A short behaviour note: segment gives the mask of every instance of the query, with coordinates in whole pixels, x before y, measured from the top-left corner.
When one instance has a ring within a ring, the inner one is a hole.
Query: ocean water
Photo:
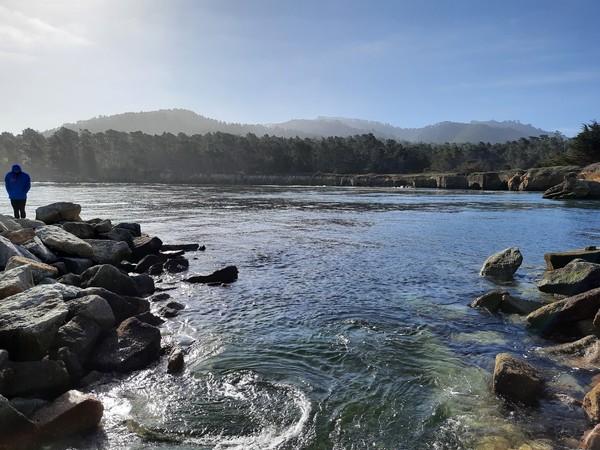
[[[156,283],[187,308],[162,326],[163,344],[174,343],[185,350],[186,368],[182,374],[168,375],[164,359],[143,371],[108,378],[90,388],[106,405],[102,426],[97,432],[58,444],[55,448],[147,449],[433,449],[572,448],[589,425],[580,407],[567,401],[547,400],[539,408],[511,409],[490,392],[495,355],[500,352],[512,353],[543,369],[552,382],[561,384],[571,397],[581,400],[594,372],[561,366],[539,356],[534,349],[551,344],[528,330],[518,316],[494,315],[467,307],[474,298],[498,286],[477,275],[486,257],[509,246],[518,246],[525,257],[513,283],[501,287],[522,298],[544,300],[534,284],[545,267],[543,253],[600,245],[599,203],[579,201],[567,202],[542,200],[540,193],[488,192],[397,189],[263,186],[243,187],[34,183],[27,209],[32,218],[36,207],[61,200],[82,204],[82,219],[106,218],[116,222],[140,222],[143,232],[160,237],[166,243],[199,243],[207,250],[188,253],[190,272],[156,278]],[[226,287],[183,283],[181,279],[193,274],[208,274],[229,264],[239,267],[239,281]]]

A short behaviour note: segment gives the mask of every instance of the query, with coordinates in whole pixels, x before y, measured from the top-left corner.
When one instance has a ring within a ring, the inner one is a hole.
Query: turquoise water
[[[175,342],[186,350],[186,371],[178,376],[167,375],[164,360],[149,369],[92,387],[106,406],[102,430],[69,444],[75,448],[242,449],[436,449],[515,448],[527,444],[541,448],[570,448],[588,426],[580,407],[556,401],[545,401],[539,409],[511,411],[489,392],[495,355],[506,350],[545,368],[581,396],[593,373],[555,366],[535,355],[533,348],[549,344],[527,330],[519,317],[484,313],[467,307],[472,299],[497,286],[477,275],[485,258],[509,246],[518,246],[525,258],[513,284],[502,287],[527,299],[542,299],[533,282],[545,268],[543,253],[600,245],[599,208],[597,203],[545,201],[539,193],[526,193],[311,187],[229,187],[36,183],[32,191],[27,210],[58,200],[81,203],[83,220],[98,217],[141,223],[143,232],[158,236],[166,243],[200,243],[207,251],[188,253],[191,274],[207,274],[232,263],[239,268],[239,281],[227,287],[181,284],[187,273],[162,277],[156,284],[173,287],[171,298],[187,305],[185,311],[162,326],[163,342]]]

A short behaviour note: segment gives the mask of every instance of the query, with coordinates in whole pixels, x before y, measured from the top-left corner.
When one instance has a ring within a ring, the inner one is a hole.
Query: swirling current
[[[167,375],[165,361],[129,375],[105,377],[89,388],[106,406],[102,425],[97,432],[56,444],[56,448],[155,449],[415,449],[570,448],[588,426],[581,408],[553,400],[533,409],[508,409],[490,390],[495,354],[505,351],[552,369],[556,379],[581,399],[593,372],[555,366],[532,350],[549,344],[526,328],[518,316],[488,314],[468,307],[470,301],[497,286],[477,274],[486,257],[509,246],[518,246],[525,257],[514,282],[501,287],[522,298],[543,299],[534,284],[545,267],[543,253],[600,245],[599,205],[582,201],[563,202],[542,200],[540,193],[488,192],[326,187],[227,187],[178,185],[34,183],[27,208],[31,217],[36,207],[62,200],[81,204],[83,220],[99,217],[118,222],[139,222],[144,233],[160,237],[166,243],[199,243],[207,250],[187,253],[189,273],[158,277],[155,282],[186,308],[162,326],[163,343],[174,343],[185,350],[186,368],[181,375]],[[180,280],[191,274],[207,274],[227,265],[237,265],[240,279],[227,287],[187,284]]]

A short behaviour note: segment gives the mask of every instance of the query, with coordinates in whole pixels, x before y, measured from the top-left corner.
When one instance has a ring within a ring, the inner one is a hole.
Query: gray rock
[[[112,265],[108,264],[101,265],[95,266],[85,271],[82,275],[82,282],[81,287],[85,288],[92,287],[101,287],[120,295],[138,296],[137,286],[131,278]]]
[[[496,356],[493,378],[493,389],[494,393],[510,401],[527,405],[536,405],[540,399],[544,382],[539,372],[533,367],[527,363],[507,353],[501,353]]]
[[[187,271],[189,268],[189,260],[181,258],[177,258],[175,259],[170,259],[166,261],[163,265],[164,270],[169,273],[177,273]]]
[[[43,358],[51,344],[57,331],[67,316],[68,310],[58,289],[53,286],[42,285],[34,287],[24,292],[6,298],[0,302],[0,347],[8,350],[14,360],[20,361],[27,360],[34,360]]]
[[[68,388],[70,381],[69,375],[63,363],[58,361],[45,359],[40,361],[33,361],[17,362],[9,361],[0,366],[0,394],[9,398],[19,396],[28,397],[50,398],[63,392]]]
[[[112,224],[110,220],[106,219],[98,219],[93,225],[97,234],[100,234],[109,232],[112,228]]]
[[[40,207],[36,209],[36,220],[39,220],[49,225],[66,221],[70,221],[81,222],[81,219],[79,215],[81,211],[81,207],[80,205],[68,202],[58,202],[46,206]]]
[[[158,254],[162,246],[162,241],[158,237],[142,236],[140,237],[135,237],[133,244],[133,253],[130,259],[132,261],[140,261],[144,257],[150,254]]]
[[[7,238],[3,236],[0,236],[0,268],[4,269],[9,259],[14,256],[22,256],[22,253],[18,249],[15,244],[14,244]]]
[[[16,222],[24,228],[30,228],[35,229],[41,226],[43,226],[47,224],[43,222],[42,221],[28,218],[21,218],[19,219],[14,219]]]
[[[17,245],[21,245],[31,240],[35,237],[35,233],[34,229],[30,228],[25,228],[27,229],[22,229],[11,231],[4,232],[2,235],[10,240],[13,244]]]
[[[238,278],[238,270],[236,266],[229,266],[218,270],[209,275],[199,275],[190,277],[184,280],[184,281],[192,283],[230,283],[235,282]]]
[[[17,220],[12,218],[12,217],[5,215],[0,215],[0,229],[4,229],[10,231],[17,231],[22,229],[24,227],[19,223],[17,221]]]
[[[53,266],[27,258],[18,256],[15,256],[10,258],[6,266],[5,271],[18,267],[22,267],[26,266],[30,268],[33,276],[33,280],[35,284],[39,283],[43,278],[56,278],[58,275],[58,269]]]
[[[57,226],[52,225],[36,228],[36,234],[42,241],[45,245],[54,250],[65,253],[69,255],[82,257],[85,258],[93,258],[93,250],[90,244],[87,243],[81,239]]]
[[[39,409],[30,419],[37,424],[41,437],[47,437],[58,438],[75,435],[82,433],[98,426],[103,416],[104,408],[101,402],[93,395],[74,390],[70,390],[62,395],[46,406]]]
[[[545,333],[551,333],[562,327],[575,324],[580,321],[593,319],[600,309],[600,287],[592,290],[545,305],[529,314],[525,319],[528,325]]]
[[[100,287],[92,287],[81,290],[79,296],[97,295],[105,299],[110,306],[115,318],[116,323],[120,323],[127,318],[137,315],[141,310],[138,302],[135,297],[129,297],[125,298],[115,293]]]
[[[35,236],[33,240],[23,245],[27,250],[39,258],[44,263],[51,264],[58,261],[58,257],[47,247],[43,243],[39,237]]]
[[[161,264],[166,262],[166,258],[156,254],[151,254],[144,257],[139,261],[135,267],[135,272],[140,273],[144,273],[148,272],[151,267],[156,264]]]
[[[175,348],[170,354],[168,358],[167,369],[167,373],[171,374],[180,373],[183,369],[185,364],[183,351],[179,348]]]
[[[499,252],[487,258],[482,267],[480,273],[481,276],[489,277],[493,279],[504,281],[512,280],[514,274],[520,266],[523,260],[523,257],[520,251],[517,247],[510,247]]]
[[[32,253],[25,247],[23,245],[19,245],[17,244],[16,246],[18,250],[21,254],[24,257],[31,260],[39,262],[44,262],[41,259]]]
[[[24,415],[14,408],[4,396],[0,395],[0,448],[16,449],[21,448],[25,448],[26,444],[30,442],[30,438],[36,430],[35,424],[29,420]]]
[[[92,259],[87,258],[67,257],[63,257],[59,260],[64,263],[68,272],[75,274],[80,275],[87,270],[94,266]]]
[[[134,283],[136,287],[138,296],[145,297],[152,295],[155,291],[155,286],[153,278],[149,275],[145,274],[141,274],[139,275],[134,275],[130,277]]]
[[[85,240],[93,249],[92,261],[96,264],[111,264],[116,266],[120,264],[120,262],[128,258],[132,253],[132,251],[126,242],[109,240],[95,240],[90,239]]]
[[[125,229],[119,228],[115,228],[103,233],[99,234],[99,238],[111,240],[119,242],[126,242],[129,247],[133,250],[134,237],[131,232]]]
[[[141,228],[140,224],[136,223],[120,223],[114,226],[114,228],[120,228],[124,229],[128,231],[135,237],[140,237],[142,236],[141,232]]]
[[[97,342],[100,335],[101,335],[102,329],[96,322],[88,318],[76,315],[73,319],[60,327],[53,342],[52,347],[57,348],[66,347],[73,353],[78,356],[81,363],[84,363]]]
[[[86,295],[88,296],[78,297],[66,302],[69,312],[68,318],[76,316],[80,316],[93,321],[103,330],[108,330],[115,326],[116,322],[114,314],[111,307],[105,299],[98,295]]]
[[[62,362],[66,368],[69,375],[70,381],[70,386],[77,386],[79,382],[86,374],[86,372],[82,365],[82,359],[67,347],[60,347],[53,355],[53,359],[57,360]]]
[[[106,372],[110,371],[127,372],[144,368],[151,362],[157,359],[159,355],[161,335],[159,329],[142,322],[134,317],[126,320],[117,328],[106,334],[102,340],[97,344],[95,349],[88,361],[88,366],[94,369]]]
[[[542,275],[542,279],[536,282],[538,288],[541,292],[565,295],[573,295],[587,291],[595,288],[600,287],[600,264],[591,263],[580,259],[576,259],[566,264],[563,268],[545,271]]]
[[[34,286],[34,282],[33,273],[30,267],[26,266],[12,268],[0,273],[0,300],[25,291]],[[0,304],[0,315],[3,308]],[[0,342],[0,348],[1,346],[1,340]]]
[[[66,222],[62,224],[62,228],[66,231],[82,239],[92,239],[95,237],[96,233],[94,225],[84,222]]]

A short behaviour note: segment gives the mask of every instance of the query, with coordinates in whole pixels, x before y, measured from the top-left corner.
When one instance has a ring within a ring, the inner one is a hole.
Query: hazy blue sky
[[[577,133],[583,124],[600,118],[600,1],[589,0],[181,0],[0,0],[0,130],[17,134],[28,127],[41,131],[66,123],[101,115],[175,108],[190,109],[202,115],[227,122],[268,123],[321,116],[341,116],[379,121],[402,127],[419,127],[443,121],[518,120],[552,132],[558,130],[570,136]]]

